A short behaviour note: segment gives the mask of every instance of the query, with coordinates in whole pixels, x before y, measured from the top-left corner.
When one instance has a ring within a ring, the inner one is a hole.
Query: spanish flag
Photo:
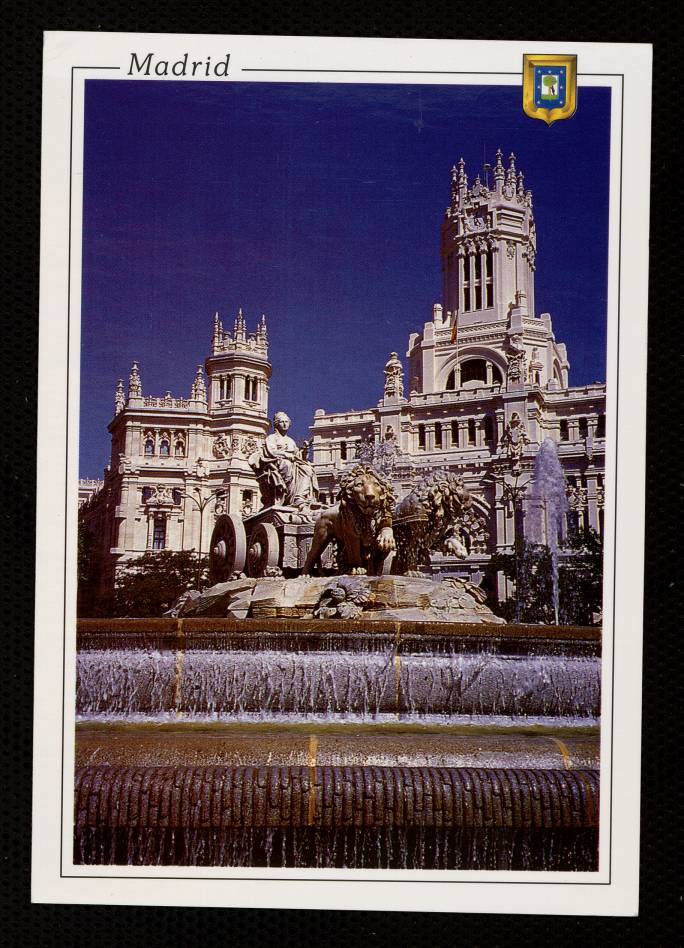
[[[456,343],[457,339],[458,331],[458,312],[457,310],[453,312],[453,323],[451,333],[451,343]]]

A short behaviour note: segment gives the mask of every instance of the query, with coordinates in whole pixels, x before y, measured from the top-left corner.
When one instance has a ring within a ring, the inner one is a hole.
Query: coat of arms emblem
[[[543,55],[525,54],[523,58],[523,111],[530,117],[543,120],[549,125],[556,121],[569,118],[575,113],[577,101],[577,55]]]

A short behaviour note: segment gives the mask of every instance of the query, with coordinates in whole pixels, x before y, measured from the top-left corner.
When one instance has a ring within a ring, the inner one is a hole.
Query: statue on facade
[[[521,333],[513,333],[508,340],[509,350],[507,354],[507,360],[508,364],[507,377],[510,382],[519,382],[524,381],[525,375],[526,352]]]
[[[291,420],[285,412],[280,411],[275,414],[273,421],[274,432],[267,436],[264,443],[248,457],[248,463],[255,473],[259,484],[263,505],[267,507],[279,505],[296,507],[300,512],[307,512],[318,499],[318,484],[316,474],[308,458],[309,441],[299,448],[295,442],[287,433],[291,425]]]
[[[518,413],[514,411],[509,422],[506,426],[500,442],[500,448],[502,453],[515,463],[519,463],[525,446],[529,440],[526,430]]]
[[[376,470],[387,477],[391,477],[397,459],[402,452],[397,441],[394,429],[388,425],[382,441],[375,445],[372,463]]]
[[[404,395],[403,374],[403,366],[396,352],[391,352],[390,356],[384,368],[384,374],[385,378],[384,387],[384,397],[390,397],[395,396],[400,398]]]

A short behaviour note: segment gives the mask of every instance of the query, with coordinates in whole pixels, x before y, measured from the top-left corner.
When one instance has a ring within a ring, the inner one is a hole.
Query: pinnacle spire
[[[191,398],[200,401],[206,401],[207,397],[206,387],[204,377],[203,367],[201,363],[197,367],[195,378],[193,382],[191,393]]]
[[[142,388],[138,362],[134,361],[131,368],[128,385],[129,391],[129,398],[136,397],[142,397]]]
[[[244,341],[245,337],[245,321],[242,309],[240,306],[234,322],[234,336],[236,341]]]
[[[263,313],[257,326],[256,336],[257,340],[263,343],[267,343],[267,326],[266,317]]]
[[[125,408],[125,396],[123,379],[118,378],[115,393],[115,414],[117,415]]]
[[[494,168],[494,179],[497,192],[500,193],[503,183],[505,175],[502,159],[502,152],[500,148],[496,151],[496,160]]]
[[[515,188],[516,182],[516,175],[515,154],[511,151],[509,158],[509,167],[506,176],[506,184],[512,184]]]

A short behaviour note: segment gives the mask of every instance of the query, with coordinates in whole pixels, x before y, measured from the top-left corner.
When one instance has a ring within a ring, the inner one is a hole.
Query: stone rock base
[[[369,577],[365,576],[341,576],[337,577],[260,578],[256,579],[243,578],[215,585],[199,594],[187,595],[169,611],[169,615],[246,618],[283,617],[305,617],[378,620],[384,619],[397,620],[504,624],[505,620],[495,615],[485,603],[485,594],[480,588],[465,580],[453,577],[437,580],[426,577],[394,576]]]

